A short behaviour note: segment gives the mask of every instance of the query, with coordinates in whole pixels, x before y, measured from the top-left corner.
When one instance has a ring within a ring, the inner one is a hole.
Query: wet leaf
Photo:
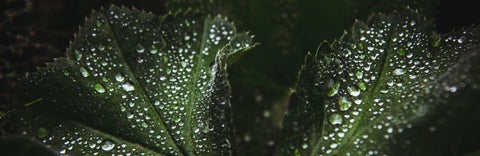
[[[14,115],[19,121],[22,134],[36,138],[61,154],[88,155],[130,154],[137,155],[231,155],[234,147],[232,136],[230,105],[230,90],[226,72],[227,65],[234,56],[252,47],[251,37],[244,33],[237,33],[235,27],[224,18],[207,16],[194,13],[170,13],[164,16],[158,16],[141,11],[112,6],[93,13],[75,38],[67,52],[67,57],[58,59],[28,76],[19,87],[18,98],[25,107]]]
[[[471,101],[452,100],[452,97],[458,97],[460,91],[471,88],[476,88],[479,81],[479,66],[480,53],[478,49],[480,32],[478,27],[465,29],[440,36],[431,32],[432,23],[412,9],[407,9],[401,12],[395,12],[389,15],[378,14],[371,17],[367,23],[357,21],[349,32],[336,42],[322,44],[314,55],[309,55],[301,71],[296,92],[291,99],[277,150],[279,154],[314,155],[415,155],[446,154],[437,151],[457,153],[446,150],[439,150],[440,147],[449,146],[450,142],[443,140],[443,144],[430,143],[433,139],[450,138],[446,133],[459,127],[452,127],[443,113],[456,113],[462,115],[462,110],[476,108]],[[441,129],[446,137],[422,137],[431,141],[421,140],[422,136]],[[480,121],[478,117],[470,116],[469,122]],[[419,141],[423,142],[423,146],[410,146],[410,144],[418,145]],[[435,125],[433,121],[443,120]],[[475,93],[480,92],[475,89],[470,89]]]
[[[231,68],[230,73],[233,77],[243,77],[238,79],[232,79],[232,99],[235,127],[239,135],[237,139],[246,155],[265,153],[262,155],[273,155],[276,131],[282,120],[291,87],[295,85],[297,74],[307,52],[316,50],[318,43],[326,39],[331,40],[342,35],[343,31],[351,26],[355,19],[365,19],[374,12],[390,12],[396,9],[403,9],[407,7],[417,8],[431,16],[435,16],[437,0],[365,0],[361,1],[349,0],[274,0],[266,1],[262,0],[250,1],[226,0],[171,0],[167,2],[167,9],[181,9],[193,8],[210,13],[221,13],[227,15],[241,28],[251,31],[255,36],[256,41],[262,43],[250,53],[241,58],[239,62]],[[253,121],[256,126],[251,126]],[[247,113],[252,115],[243,115]]]

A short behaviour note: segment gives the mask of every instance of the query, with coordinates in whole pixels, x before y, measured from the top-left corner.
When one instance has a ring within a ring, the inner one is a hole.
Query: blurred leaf
[[[14,138],[0,138],[0,150],[2,151],[2,155],[13,156],[29,156],[33,155],[40,156],[53,156],[57,155],[52,151],[48,149],[36,141],[32,139],[24,138],[20,137],[16,137]]]
[[[437,140],[417,140],[428,138],[426,133],[438,130],[452,131],[459,127],[452,127],[450,122],[440,122],[435,124],[431,121],[451,121],[442,114],[449,111],[462,115],[462,112],[454,109],[473,109],[470,115],[478,114],[478,107],[461,100],[454,101],[450,99],[466,88],[475,88],[480,79],[479,70],[480,51],[476,49],[480,44],[478,27],[450,33],[440,37],[435,33],[430,33],[432,25],[427,19],[410,9],[400,12],[395,12],[389,15],[380,14],[370,17],[367,23],[356,22],[350,32],[337,41],[330,44],[322,43],[315,55],[309,55],[301,71],[297,89],[291,99],[289,109],[284,122],[284,128],[279,139],[278,153],[286,155],[298,154],[305,155],[434,155],[452,151],[438,149],[451,143],[441,139],[449,138],[429,135]],[[473,116],[471,121],[480,121],[478,117]],[[479,127],[472,135],[479,136]],[[447,136],[453,134],[439,133]],[[438,144],[430,142],[443,142]]]
[[[19,104],[26,106],[12,116],[19,120],[21,134],[37,138],[61,154],[88,155],[98,154],[103,155],[111,154],[154,155],[164,154],[191,155],[232,155],[233,149],[230,103],[230,88],[226,76],[227,63],[235,56],[252,47],[251,37],[244,33],[237,33],[233,25],[220,16],[213,17],[192,13],[177,13],[158,17],[150,13],[113,6],[93,13],[70,46],[66,58],[61,58],[27,77],[19,87],[18,96]]]

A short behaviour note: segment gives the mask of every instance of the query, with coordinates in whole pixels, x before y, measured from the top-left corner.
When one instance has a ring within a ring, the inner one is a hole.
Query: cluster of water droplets
[[[170,15],[162,18],[141,11],[115,7],[94,13],[71,45],[69,56],[74,62],[71,68],[66,64],[64,78],[58,78],[61,82],[78,84],[79,88],[66,89],[79,95],[67,100],[61,100],[53,103],[68,103],[65,107],[73,110],[73,118],[85,125],[76,126],[76,131],[69,133],[45,127],[37,131],[45,143],[59,148],[57,142],[64,142],[59,154],[77,153],[97,155],[102,153],[100,149],[109,153],[119,153],[141,155],[132,153],[137,150],[176,155],[184,152],[179,147],[187,148],[196,154],[203,154],[221,151],[230,152],[230,140],[216,140],[215,135],[222,136],[229,134],[229,129],[223,129],[226,121],[225,110],[229,108],[225,72],[223,67],[226,62],[222,57],[250,46],[251,37],[239,39],[232,24],[220,17],[208,17],[197,15],[179,14],[174,16]],[[140,144],[141,148],[123,144],[121,139],[125,139],[129,142]],[[108,139],[103,133],[111,135],[112,139]],[[229,46],[233,48],[221,51],[221,49]],[[95,129],[99,129],[102,134],[97,134]],[[91,151],[99,151],[100,153],[88,153]],[[82,141],[76,140],[80,135]],[[215,107],[215,113],[211,112]]]
[[[319,47],[319,75],[315,86],[323,87],[322,96],[326,97],[325,104],[326,117],[320,141],[320,154],[333,154],[339,152],[343,149],[353,149],[351,155],[373,155],[382,154],[382,148],[381,143],[388,142],[396,135],[412,128],[410,121],[424,116],[432,105],[441,102],[440,98],[433,98],[429,95],[433,90],[439,94],[454,92],[458,89],[461,80],[443,79],[451,83],[439,83],[447,70],[461,55],[468,48],[467,39],[471,44],[474,34],[464,33],[443,39],[432,37],[423,24],[417,24],[424,20],[411,10],[407,10],[403,15],[392,15],[388,17],[383,15],[378,15],[371,19],[369,26],[359,21],[354,26],[354,30],[339,43],[335,43],[326,51]],[[308,146],[307,140],[299,149]],[[402,19],[397,22],[392,19]],[[446,41],[448,46],[442,45]],[[439,88],[434,86],[443,86]]]

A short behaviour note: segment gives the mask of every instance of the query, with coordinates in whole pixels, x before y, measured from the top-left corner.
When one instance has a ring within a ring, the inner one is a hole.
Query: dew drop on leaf
[[[76,50],[74,52],[75,57],[77,61],[81,59],[82,57],[82,53],[80,51]]]
[[[354,85],[350,86],[347,88],[347,90],[350,95],[355,97],[360,95],[361,91],[359,90],[361,89],[356,86],[352,86]]]
[[[141,44],[137,44],[136,49],[136,50],[138,53],[142,53],[146,50],[145,49]]]
[[[97,82],[94,86],[94,89],[99,93],[104,93],[106,91],[104,87],[102,87],[104,86],[98,83]]]
[[[405,50],[402,48],[401,48],[396,51],[398,55],[405,55]]]
[[[112,150],[115,146],[115,144],[108,140],[105,140],[104,143],[101,148],[103,149],[101,150],[108,151]]]
[[[135,90],[134,86],[129,82],[128,81],[122,84],[122,89],[128,92],[128,91],[132,91]]]
[[[339,82],[335,82],[334,84],[333,80],[331,80],[328,85],[329,85],[328,87],[330,88],[329,92],[327,94],[328,97],[331,97],[337,94],[339,90],[340,86],[340,83]]]
[[[338,102],[339,107],[340,111],[347,111],[352,105],[352,103],[345,97],[341,97]]]
[[[403,75],[405,72],[405,70],[398,68],[394,70],[394,74],[397,75]]]
[[[331,114],[329,118],[329,122],[333,125],[338,125],[343,123],[343,118],[340,114],[334,113],[335,114]]]
[[[85,78],[89,76],[89,72],[85,69],[86,68],[80,67],[80,71],[83,77],[85,77]]]
[[[307,149],[308,148],[308,144],[304,143],[302,146],[303,149]]]
[[[156,54],[158,51],[158,50],[157,46],[153,45],[152,45],[150,49],[150,53],[152,54]]]
[[[115,80],[118,82],[122,82],[126,79],[125,78],[121,73],[117,73],[115,76]]]

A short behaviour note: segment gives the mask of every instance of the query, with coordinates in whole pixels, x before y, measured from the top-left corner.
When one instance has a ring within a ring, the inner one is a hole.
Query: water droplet
[[[122,89],[126,91],[133,91],[135,88],[131,83],[127,81],[128,82],[123,83],[122,85]]]
[[[162,81],[166,80],[166,77],[165,76],[161,76],[159,79]]]
[[[105,46],[101,45],[97,48],[101,51],[105,50]]]
[[[190,40],[190,36],[186,35],[184,38],[185,42],[186,41]]]
[[[365,83],[360,81],[360,82],[357,83],[357,86],[360,90],[365,91],[366,89],[366,84]]]
[[[338,144],[336,143],[334,143],[330,145],[330,148],[334,149],[338,147]]]
[[[112,150],[115,146],[115,144],[108,140],[106,140],[102,146],[101,148],[103,149],[101,150],[108,151]]]
[[[104,89],[103,85],[97,83],[94,85],[94,89],[99,93],[104,93],[105,91],[105,87]]]
[[[355,97],[360,95],[361,91],[360,90],[357,86],[349,86],[347,89],[347,90],[350,95]]]
[[[335,114],[330,115],[329,120],[329,122],[333,125],[339,125],[343,123],[343,117],[339,114],[335,113]]]
[[[394,74],[397,75],[402,75],[406,72],[402,69],[398,68],[394,70]]]
[[[308,148],[308,144],[306,143],[305,142],[302,146],[303,149],[307,149]]]
[[[403,48],[401,48],[397,50],[397,54],[400,55],[405,55],[406,52],[405,51]]]
[[[150,53],[152,54],[156,54],[158,51],[158,50],[157,46],[153,45],[152,45],[150,49]]]
[[[75,53],[75,57],[77,61],[81,59],[82,57],[82,53],[80,51],[76,50],[73,52]]]
[[[346,97],[341,97],[338,102],[339,107],[340,111],[347,111],[352,105],[353,104],[349,101],[348,100]]]
[[[132,119],[134,116],[132,113],[128,112],[127,111],[127,115],[126,113],[128,119]]]
[[[125,78],[121,73],[117,73],[115,76],[115,80],[118,82],[122,82],[126,79]]]
[[[372,47],[368,47],[366,48],[370,51],[374,50],[374,48]]]
[[[461,44],[465,41],[465,36],[461,36],[461,37],[457,39],[457,42]]]
[[[139,53],[143,53],[145,49],[144,48],[141,44],[137,44],[136,51]]]
[[[148,127],[147,123],[143,122],[142,121],[141,125],[143,128],[147,128]]]
[[[337,94],[338,92],[340,87],[340,83],[338,82],[334,83],[333,80],[329,80],[331,81],[327,84],[329,88],[331,88],[327,94],[328,97],[331,97]]]
[[[40,128],[36,131],[36,136],[39,138],[44,138],[49,135],[49,131],[46,129],[42,127]]]
[[[95,142],[91,142],[88,146],[93,149],[93,148],[97,147],[96,146]]]
[[[86,68],[80,67],[80,71],[83,77],[85,77],[85,78],[89,76],[89,72],[85,69]]]
[[[362,79],[363,77],[363,72],[359,71],[357,71],[356,74],[355,74],[358,79]]]

